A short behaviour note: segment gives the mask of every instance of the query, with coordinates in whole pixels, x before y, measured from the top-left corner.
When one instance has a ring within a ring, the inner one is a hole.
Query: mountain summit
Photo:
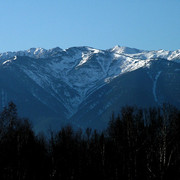
[[[153,106],[168,102],[180,107],[180,50],[172,51],[159,50],[155,51],[140,50],[133,48],[117,46],[106,50],[101,50],[85,46],[83,47],[73,47],[64,50],[58,47],[48,50],[41,48],[33,48],[24,51],[0,53],[0,111],[9,101],[13,101],[17,104],[20,115],[29,117],[32,121],[37,131],[50,127],[55,128],[59,127],[65,123],[71,123],[77,126],[84,127],[88,126],[98,128],[104,128],[107,124],[112,112],[119,112],[122,105],[135,105],[143,107]]]

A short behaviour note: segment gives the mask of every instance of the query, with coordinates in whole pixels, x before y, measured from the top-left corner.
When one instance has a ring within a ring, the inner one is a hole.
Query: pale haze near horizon
[[[0,33],[0,52],[24,50],[34,47],[41,47],[47,49],[53,48],[57,46],[64,49],[75,46],[88,46],[100,49],[109,49],[116,45],[124,46],[147,50],[159,50],[157,49],[173,50],[180,49],[180,0],[124,0],[70,0],[28,0],[30,1],[20,0],[14,1],[10,0],[0,1],[0,20],[1,24]]]

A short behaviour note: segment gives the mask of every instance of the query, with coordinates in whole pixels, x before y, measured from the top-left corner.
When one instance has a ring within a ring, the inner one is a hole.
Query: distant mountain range
[[[170,103],[180,108],[180,50],[172,51],[159,50],[157,51],[148,51],[125,47],[116,46],[110,49],[104,50],[95,49],[90,47],[73,47],[64,50],[58,47],[48,50],[41,48],[32,48],[26,51],[8,52],[0,54],[0,111],[9,101],[13,101],[17,105],[20,115],[27,117],[33,122],[36,131],[46,130],[50,128],[56,129],[65,124],[69,123],[81,128],[90,127],[100,129],[105,128],[111,116],[112,112],[118,113],[121,107],[125,105],[136,105],[140,107],[146,107],[160,105],[165,102]]]

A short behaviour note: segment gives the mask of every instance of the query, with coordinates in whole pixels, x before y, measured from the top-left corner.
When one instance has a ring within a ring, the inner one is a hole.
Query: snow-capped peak
[[[131,48],[117,45],[115,46],[111,49],[109,50],[112,52],[114,52],[118,54],[135,54],[143,52],[144,51],[135,48]]]
[[[24,55],[29,57],[38,58],[44,58],[47,52],[47,50],[42,48],[30,48],[29,50],[25,51],[24,50]]]
[[[91,54],[96,54],[104,52],[103,50],[96,49],[91,47],[83,46],[81,47],[72,47],[65,50],[62,49],[58,47],[47,50],[43,48],[31,48],[27,50],[23,51],[11,52],[0,53],[0,61],[3,60],[7,60],[14,57],[15,56],[26,56],[34,58],[40,58],[55,57],[60,55],[63,51],[66,52],[71,52],[75,53],[80,52],[87,52]],[[132,57],[133,56],[139,56],[141,60],[142,55],[143,55],[147,58],[155,58],[159,57],[169,59],[167,60],[178,59],[180,58],[180,48],[179,50],[171,51],[163,50],[163,49],[155,51],[149,51],[141,50],[134,48],[126,47],[117,45],[112,48],[106,51],[117,54],[126,54]]]
[[[47,50],[43,48],[31,48],[27,50],[23,51],[11,52],[0,53],[0,61],[6,60],[12,58],[16,56],[25,56],[37,59],[37,58],[41,58],[54,57],[59,56],[59,52],[60,54],[63,50],[61,48],[57,47],[55,48],[54,48]]]
[[[74,47],[63,50],[58,47],[51,49],[47,50],[42,48],[32,48],[28,50],[24,51],[12,52],[8,52],[0,54],[0,63],[1,67],[6,66],[17,63],[15,67],[20,69],[21,72],[23,72],[37,84],[48,91],[59,101],[65,101],[64,105],[69,109],[69,114],[70,116],[74,109],[74,113],[80,104],[93,92],[99,88],[110,82],[115,78],[124,73],[128,72],[133,71],[142,67],[151,67],[151,62],[162,59],[171,60],[171,61],[175,60],[180,62],[180,50],[174,51],[167,51],[163,50],[153,51],[145,51],[127,47],[115,46],[114,48],[106,50],[101,50],[89,47],[84,46],[82,47]],[[31,59],[27,61],[19,61],[19,56],[24,56],[31,57]],[[72,98],[66,91],[70,89],[72,91],[68,92],[74,96]],[[60,98],[61,94],[64,94],[64,99]],[[49,58],[46,60],[37,60],[43,58]],[[156,83],[153,88],[156,89]],[[154,95],[156,101],[156,94],[155,96]]]

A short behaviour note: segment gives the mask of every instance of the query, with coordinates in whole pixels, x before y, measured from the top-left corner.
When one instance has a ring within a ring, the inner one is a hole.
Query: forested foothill
[[[174,107],[166,104],[158,108],[140,109],[141,108],[127,106],[122,108],[118,116],[112,115],[107,129],[102,132],[88,128],[85,130],[75,130],[70,126],[63,127],[57,132],[50,131],[48,137],[41,134],[35,134],[31,125],[28,119],[19,118],[15,104],[11,102],[0,114],[0,180],[36,180],[40,179],[47,180],[90,180],[94,179],[111,180],[170,180],[179,180],[180,176],[180,111]]]

